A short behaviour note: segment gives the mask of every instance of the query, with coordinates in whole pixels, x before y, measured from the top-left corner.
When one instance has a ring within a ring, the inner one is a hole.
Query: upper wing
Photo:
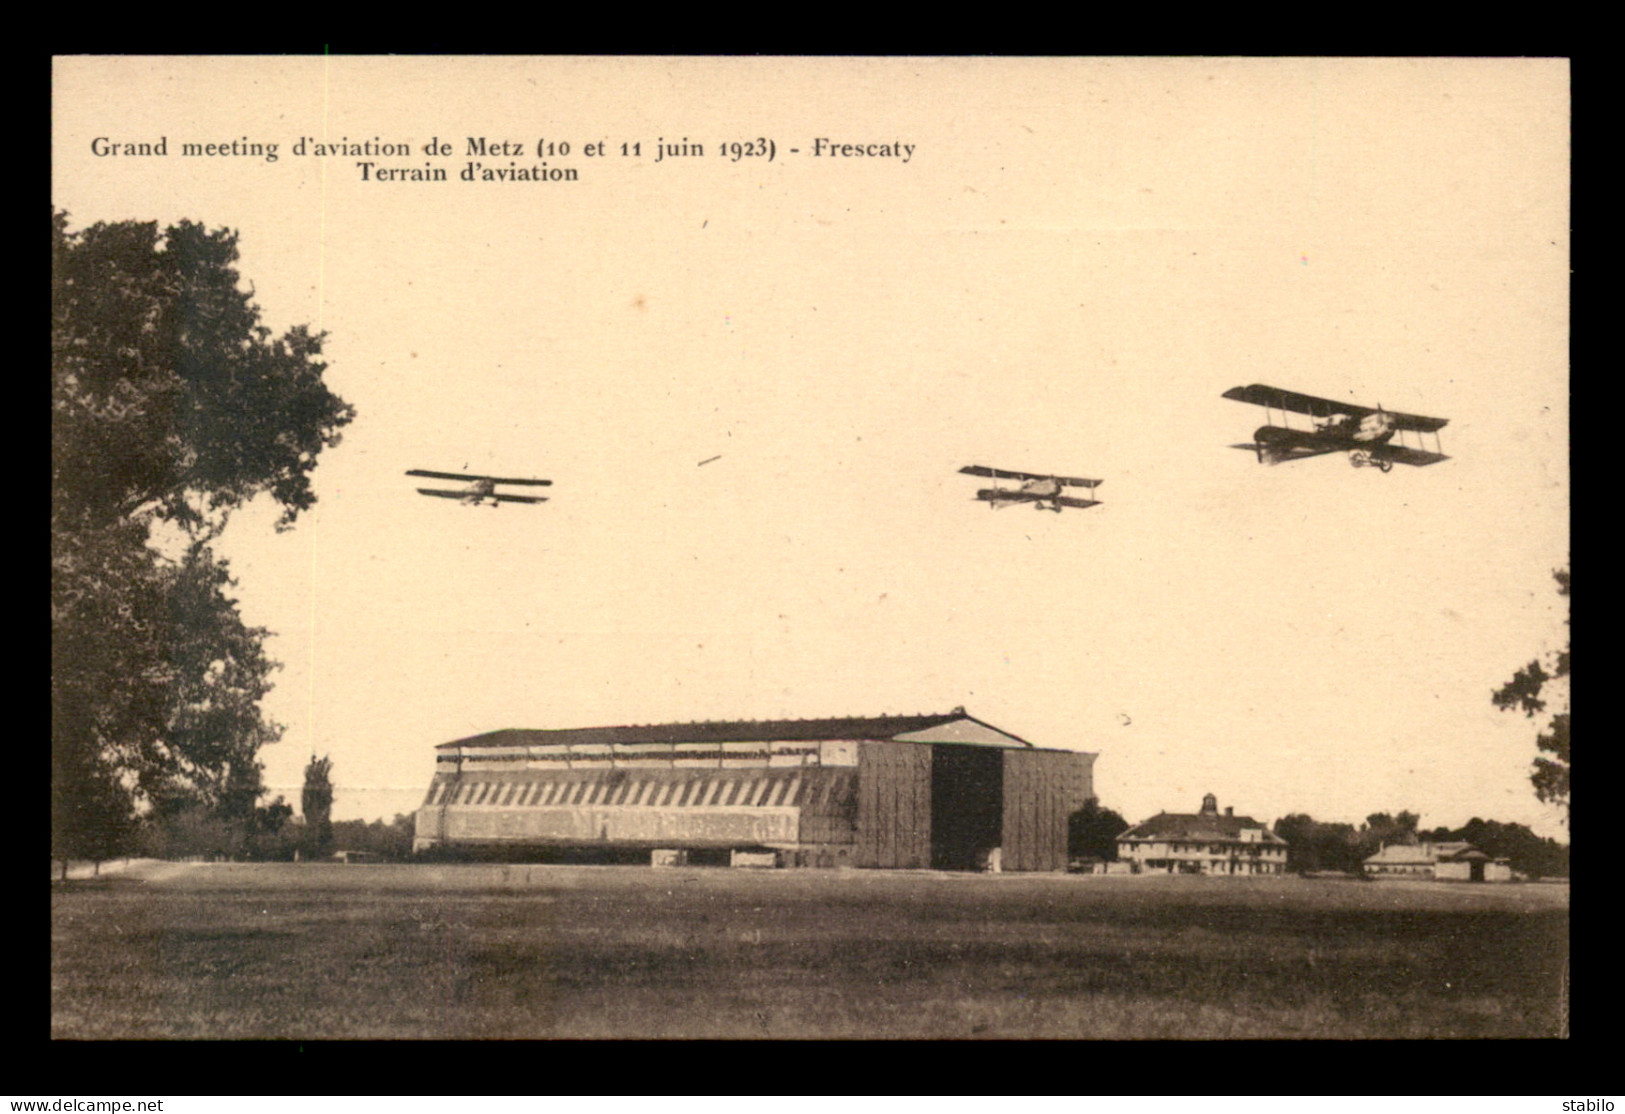
[[[416,469],[407,471],[406,475],[461,481],[474,481],[485,480],[495,483],[526,485],[551,485],[552,481],[544,479],[512,478],[503,478],[472,474],[448,473]]]
[[[538,503],[548,501],[546,497],[533,497],[502,494],[494,494],[489,497],[499,501],[525,503]]]
[[[1334,414],[1345,414],[1358,418],[1375,413],[1375,409],[1303,394],[1259,384],[1253,384],[1242,387],[1235,387],[1223,393],[1224,398],[1320,417],[1328,417]]]
[[[1435,432],[1448,423],[1448,419],[1437,418],[1387,411],[1382,411],[1391,421],[1394,429],[1409,430],[1424,432]]]
[[[1373,459],[1385,460],[1413,466],[1427,466],[1450,458],[1444,454],[1417,449],[1391,443],[1371,447],[1369,451]]]
[[[1336,414],[1346,414],[1358,419],[1377,413],[1378,409],[1303,394],[1259,384],[1244,386],[1225,391],[1221,397],[1324,418]],[[1390,419],[1394,428],[1424,432],[1435,432],[1448,423],[1448,419],[1443,419],[1383,410],[1384,415]]]
[[[996,469],[972,465],[960,469],[960,473],[998,479],[1033,480],[1054,480],[1065,485],[1091,487],[1098,487],[1103,480],[1058,476],[1047,474],[1039,474]]]

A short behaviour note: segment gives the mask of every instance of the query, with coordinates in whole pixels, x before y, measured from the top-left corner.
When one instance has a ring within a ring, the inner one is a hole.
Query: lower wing
[[[432,489],[426,489],[418,488],[418,493],[425,495],[447,498],[458,499],[473,497],[478,497],[466,491],[455,491]]]
[[[1372,458],[1376,460],[1382,460],[1414,466],[1425,466],[1449,459],[1447,455],[1390,443],[1372,447],[1369,451]]]
[[[535,497],[501,494],[492,494],[491,498],[501,502],[533,503],[539,503],[547,501],[547,497]]]

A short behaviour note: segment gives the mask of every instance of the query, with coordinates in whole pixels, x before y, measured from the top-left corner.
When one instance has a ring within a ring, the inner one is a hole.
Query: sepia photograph
[[[1569,1037],[1570,65],[1564,58],[79,56],[52,59],[51,1030],[52,1040],[1342,1040]]]

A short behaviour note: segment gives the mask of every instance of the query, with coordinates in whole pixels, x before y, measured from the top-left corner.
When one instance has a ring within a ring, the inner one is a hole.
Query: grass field
[[[1568,886],[1167,878],[483,865],[155,864],[52,886],[52,1035],[57,1038],[526,1038],[570,1037],[1251,1038],[1541,1037],[1559,1034],[1568,933]]]

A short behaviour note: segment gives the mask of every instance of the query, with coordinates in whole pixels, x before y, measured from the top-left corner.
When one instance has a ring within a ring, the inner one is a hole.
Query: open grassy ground
[[[1558,1035],[1568,932],[1568,886],[1164,878],[494,865],[146,864],[100,878],[52,883],[52,1036],[59,1038],[1035,1037],[1154,1038],[1536,1037]]]

